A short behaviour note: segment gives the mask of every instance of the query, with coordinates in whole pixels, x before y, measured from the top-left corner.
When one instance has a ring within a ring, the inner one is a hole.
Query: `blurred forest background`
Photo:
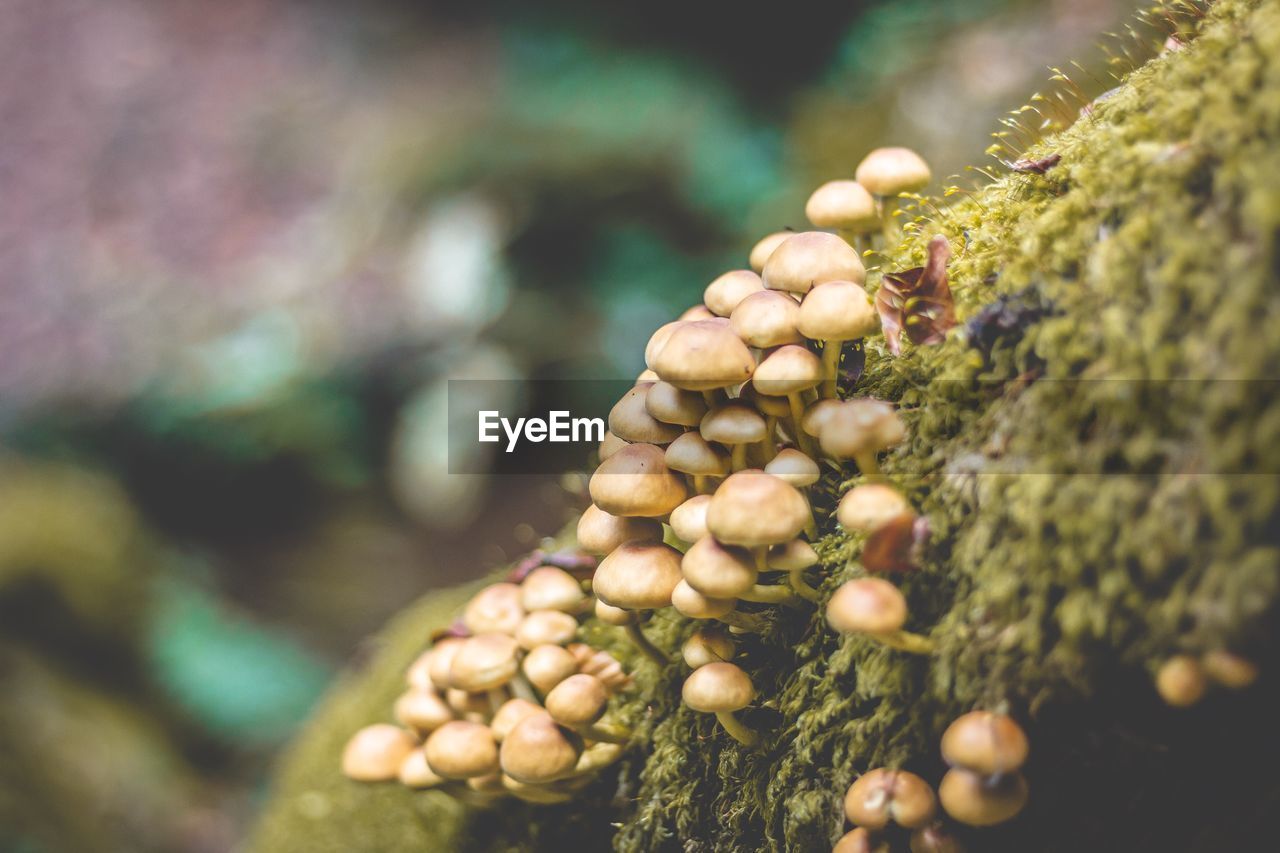
[[[271,760],[340,667],[358,663],[367,637],[394,611],[429,589],[473,578],[534,548],[581,504],[571,478],[449,475],[444,450],[447,378],[620,378],[639,372],[646,332],[695,303],[714,274],[740,265],[757,236],[803,222],[803,200],[819,181],[846,176],[873,145],[906,144],[921,150],[941,178],[981,161],[1000,118],[1074,58],[1103,69],[1098,34],[1124,25],[1132,0],[869,0],[767,7],[725,3],[596,4],[586,0],[350,3],[265,0],[0,0],[0,523],[0,851],[227,850],[237,846],[264,793]],[[1101,73],[1077,81],[1093,95],[1105,87]]]

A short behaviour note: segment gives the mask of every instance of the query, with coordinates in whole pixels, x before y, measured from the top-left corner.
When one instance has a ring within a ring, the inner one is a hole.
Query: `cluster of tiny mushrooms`
[[[348,745],[343,767],[353,779],[398,779],[414,787],[447,786],[483,796],[507,793],[535,802],[559,802],[619,755],[630,733],[599,724],[611,694],[630,683],[616,661],[575,641],[578,615],[591,606],[598,621],[624,629],[639,651],[665,667],[670,660],[640,629],[652,612],[667,607],[703,624],[685,641],[683,701],[693,711],[715,714],[724,731],[747,747],[757,746],[759,735],[735,716],[756,699],[750,675],[734,662],[735,636],[763,628],[760,605],[799,606],[822,599],[807,574],[818,567],[817,530],[805,490],[822,479],[824,464],[839,473],[851,459],[860,479],[840,500],[835,517],[842,528],[865,536],[863,571],[884,574],[912,568],[902,556],[869,560],[878,535],[900,553],[921,524],[905,496],[882,475],[877,455],[901,443],[907,434],[894,406],[881,400],[841,397],[841,363],[854,344],[893,325],[892,354],[907,295],[868,295],[862,256],[892,237],[897,200],[926,186],[932,177],[925,161],[909,148],[880,148],[861,161],[852,180],[831,180],[811,194],[804,213],[818,230],[770,233],[751,249],[748,268],[725,272],[705,288],[704,301],[653,332],[645,351],[646,369],[613,408],[576,536],[582,549],[601,558],[591,577],[579,580],[555,567],[540,567],[519,586],[499,583],[476,596],[462,621],[473,636],[439,641],[409,670],[410,689],[395,706],[402,728],[379,724],[360,731]],[[912,851],[960,851],[938,810],[966,826],[989,826],[1013,818],[1028,800],[1027,782],[1019,771],[1030,749],[1024,731],[1006,714],[978,710],[957,718],[942,736],[942,755],[951,767],[935,791],[923,778],[901,769],[872,768],[854,780],[845,799],[845,814],[856,827],[836,844],[837,852],[888,850],[894,833],[905,833]],[[825,604],[828,625],[904,653],[929,655],[931,639],[903,629],[910,613],[903,592],[886,578],[866,573],[839,586]],[[1255,676],[1250,662],[1221,651],[1199,659],[1177,655],[1157,674],[1157,688],[1171,705],[1198,700],[1208,680],[1241,688]],[[903,285],[931,275],[945,285],[946,242],[935,236],[927,267],[885,276]],[[563,598],[532,593],[528,586],[555,578]],[[936,326],[916,343],[939,340]]]

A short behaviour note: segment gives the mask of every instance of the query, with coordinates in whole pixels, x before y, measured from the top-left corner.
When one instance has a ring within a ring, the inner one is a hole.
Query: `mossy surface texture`
[[[1275,605],[1280,581],[1280,402],[1269,383],[1280,363],[1280,3],[1225,0],[1212,8],[1184,48],[1150,60],[1069,129],[1040,141],[1026,156],[1062,158],[1044,174],[1010,173],[916,228],[879,264],[884,271],[919,266],[929,237],[941,232],[951,241],[950,279],[962,325],[1002,304],[1004,320],[958,329],[943,343],[890,357],[876,338],[855,392],[898,402],[911,437],[881,463],[927,518],[931,529],[919,570],[901,580],[912,607],[910,629],[931,635],[939,650],[925,659],[832,632],[813,608],[781,608],[763,635],[743,641],[738,655],[761,698],[741,719],[764,733],[763,749],[747,750],[678,700],[683,667],[662,671],[632,658],[640,688],[615,712],[637,726],[637,745],[626,762],[568,807],[542,808],[506,803],[493,810],[465,810],[441,795],[348,783],[337,772],[341,744],[361,724],[388,719],[406,664],[460,601],[447,596],[413,607],[394,625],[370,669],[341,686],[287,759],[258,839],[261,850],[619,849],[629,851],[824,850],[843,832],[842,794],[857,774],[880,765],[909,768],[936,784],[944,771],[937,740],[950,719],[976,707],[1008,711],[1023,723],[1031,739],[1030,804],[1020,817],[998,828],[962,833],[972,851],[1268,850],[1269,816],[1280,801]],[[1155,696],[1151,673],[1170,654],[1228,648],[1257,660],[1264,676],[1250,691],[1213,693],[1193,709],[1170,709]],[[825,594],[858,573],[859,540],[836,531],[830,508],[857,475],[851,468],[824,481],[814,503],[824,530]],[[672,651],[692,626],[662,613],[646,630]],[[588,624],[587,631],[621,651],[615,630]]]

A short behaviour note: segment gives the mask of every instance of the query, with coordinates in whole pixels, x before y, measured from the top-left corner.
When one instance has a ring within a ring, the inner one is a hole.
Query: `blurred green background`
[[[1098,38],[1133,12],[1128,0],[883,0],[748,8],[732,3],[366,2],[5,0],[0,15],[0,683],[0,851],[233,850],[263,796],[271,759],[342,665],[359,664],[365,636],[421,592],[476,576],[535,547],[581,505],[575,478],[450,475],[443,447],[448,378],[618,378],[636,374],[649,331],[699,300],[702,288],[768,231],[803,226],[803,202],[817,182],[850,174],[867,148],[902,143],[922,151],[940,179],[981,161],[1001,118],[1074,58],[1089,65],[1076,82],[1092,94],[1105,88]]]

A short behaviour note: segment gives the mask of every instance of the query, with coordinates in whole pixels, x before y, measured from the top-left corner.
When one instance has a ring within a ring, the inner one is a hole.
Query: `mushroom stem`
[[[810,601],[817,601],[820,597],[820,593],[818,589],[808,584],[804,577],[804,569],[798,569],[788,572],[788,578],[789,584],[794,593],[799,596]]]
[[[925,636],[900,630],[889,634],[866,634],[870,638],[892,648],[912,654],[925,655],[931,654],[934,649],[934,642]]]
[[[628,729],[596,724],[575,727],[574,731],[587,739],[600,743],[607,743],[625,746],[630,743],[633,733]]]
[[[716,619],[729,626],[737,632],[759,633],[764,629],[765,619],[759,614],[749,614],[736,611],[732,611]]]
[[[668,657],[650,641],[641,629],[637,621],[627,624],[624,629],[632,643],[646,656],[661,667],[670,664]]]
[[[802,428],[802,419],[804,411],[804,405],[799,392],[793,392],[787,395],[791,411],[791,419],[794,426],[794,436],[802,451],[812,458],[820,458],[821,454],[816,451],[812,443],[812,439]]]
[[[750,589],[736,596],[741,600],[756,603],[781,604],[793,602],[796,596],[790,587],[782,585],[775,585],[771,586],[757,584]]]
[[[854,459],[861,473],[870,480],[878,480],[883,479],[883,474],[880,468],[874,451],[863,451],[855,454]]]
[[[747,466],[747,449],[748,445],[741,443],[732,445],[731,453],[731,465],[733,472],[744,470]]]
[[[764,440],[760,443],[763,459],[766,464],[771,461],[776,457],[778,451],[773,438],[772,432],[769,432]]]
[[[512,694],[516,697],[536,704],[540,704],[535,692],[526,678],[521,672],[517,672],[512,678],[509,684]]]
[[[620,745],[607,742],[599,742],[585,748],[573,772],[575,776],[594,772],[612,764],[624,753]]]
[[[815,520],[810,516],[805,526],[805,533],[811,541],[817,541],[819,537],[819,532]]]
[[[837,381],[841,351],[845,341],[839,340],[829,340],[824,342],[822,353],[823,373],[824,380],[821,386],[820,397],[834,399],[838,397],[838,386]]]
[[[705,475],[699,475],[695,474],[693,477],[695,492],[700,495],[710,494],[712,490],[708,488],[708,477]]]
[[[758,734],[740,722],[732,711],[718,711],[716,716],[721,726],[735,739],[745,746],[752,747],[758,742]]]

